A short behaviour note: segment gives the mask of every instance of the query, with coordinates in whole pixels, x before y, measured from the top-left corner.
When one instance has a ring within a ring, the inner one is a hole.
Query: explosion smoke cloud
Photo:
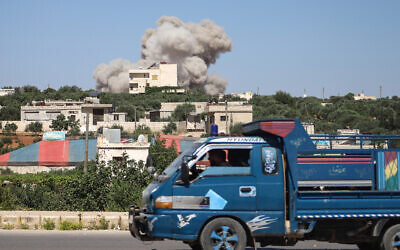
[[[178,85],[188,88],[203,88],[207,94],[213,95],[224,92],[228,81],[214,73],[208,76],[208,67],[215,63],[221,53],[232,51],[232,41],[224,31],[222,27],[209,20],[204,20],[200,23],[183,23],[179,18],[163,16],[157,22],[158,27],[154,29],[148,29],[142,38],[141,55],[142,58],[136,63],[132,63],[125,59],[117,59],[113,60],[108,64],[99,64],[92,75],[96,81],[96,88],[103,92],[109,92],[116,93],[128,91],[128,75],[129,69],[141,67],[156,62],[165,61],[169,63],[176,63],[178,66]]]

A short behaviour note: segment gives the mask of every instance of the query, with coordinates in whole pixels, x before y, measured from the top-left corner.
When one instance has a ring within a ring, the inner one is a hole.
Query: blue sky
[[[209,19],[222,26],[235,45],[232,51],[222,55],[210,69],[229,80],[227,92],[241,92],[249,90],[263,94],[272,94],[281,89],[295,96],[301,96],[306,88],[306,94],[321,97],[323,86],[327,96],[365,91],[366,95],[379,95],[379,86],[383,85],[383,96],[400,95],[400,1],[395,0],[379,1],[356,0],[320,1],[204,1],[57,1],[21,1],[1,0],[0,5],[0,86],[20,86],[29,84],[44,89],[48,87],[57,88],[64,85],[76,85],[84,89],[96,88],[92,74],[97,65],[119,57],[135,61],[139,59],[141,38],[147,28],[155,28],[157,19],[162,15],[176,16],[185,22],[199,22],[203,19]]]

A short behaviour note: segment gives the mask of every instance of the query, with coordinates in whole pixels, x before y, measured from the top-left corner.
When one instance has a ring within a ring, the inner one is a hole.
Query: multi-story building
[[[1,89],[0,90],[0,96],[4,96],[9,94],[13,94],[15,93],[15,89],[11,88],[3,88]]]
[[[145,87],[178,87],[177,70],[177,64],[168,64],[164,62],[159,63],[155,63],[150,66],[146,68],[142,68],[129,70],[129,94],[136,94],[145,93]]]
[[[210,130],[211,124],[216,124],[218,127],[219,133],[230,134],[230,127],[237,123],[246,123],[251,122],[253,118],[252,115],[252,105],[245,102],[239,101],[237,102],[229,102],[211,103],[207,104],[205,111],[207,117],[207,121],[206,128],[208,133]]]
[[[188,104],[194,105],[195,109],[195,111],[191,114],[193,115],[197,115],[205,112],[205,109],[208,103],[206,102],[169,102],[165,103],[161,103],[161,108],[158,110],[153,110],[148,113],[149,118],[152,122],[169,118],[177,107],[181,105]]]
[[[58,116],[62,114],[68,119],[69,117],[73,120],[79,120],[80,126],[84,128],[86,119],[87,112],[89,116],[89,130],[95,130],[97,122],[125,122],[126,118],[126,113],[118,113],[114,112],[113,104],[100,104],[99,98],[87,97],[83,101],[65,100],[49,100],[32,102],[25,106],[21,106],[21,121],[28,122],[41,121],[39,122],[56,120]]]
[[[230,127],[237,123],[247,123],[252,121],[252,105],[242,101],[237,101],[235,102],[222,102],[218,103],[198,102],[183,102],[161,103],[161,109],[148,112],[148,118],[150,118],[150,122],[153,122],[169,118],[175,110],[177,106],[185,104],[191,104],[195,106],[195,111],[189,114],[186,124],[186,130],[191,131],[197,131],[201,129],[209,133],[211,124],[217,124],[221,133],[230,133]],[[200,121],[200,114],[205,114],[206,121]]]

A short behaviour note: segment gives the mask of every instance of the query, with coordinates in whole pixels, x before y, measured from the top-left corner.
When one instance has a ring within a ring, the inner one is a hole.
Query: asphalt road
[[[131,237],[128,231],[44,231],[22,230],[0,230],[0,250],[22,250],[26,249],[33,250],[74,250],[78,249],[85,250],[108,250],[112,249],[125,250],[132,250],[141,249],[147,250],[160,249],[160,250],[191,249],[186,245],[177,241],[170,241],[170,240],[154,242],[141,242]],[[259,250],[294,249],[359,249],[354,245],[343,245],[312,241],[300,242],[295,247],[272,247],[258,248]]]

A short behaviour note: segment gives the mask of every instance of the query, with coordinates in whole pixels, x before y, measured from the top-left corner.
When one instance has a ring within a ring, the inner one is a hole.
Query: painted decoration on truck
[[[191,214],[185,217],[184,217],[180,214],[177,215],[178,221],[178,225],[177,223],[178,228],[182,228],[190,224],[190,221],[196,217],[196,214]]]
[[[398,159],[397,152],[395,151],[387,151],[389,152],[385,152],[385,159],[384,163],[385,168],[384,173],[385,171],[385,190],[399,190],[398,169]]]
[[[264,215],[260,215],[255,217],[251,220],[246,223],[251,231],[252,232],[257,231],[255,230],[265,229],[269,228],[269,225],[277,221],[277,218],[271,218]]]
[[[263,172],[268,175],[276,174],[278,170],[277,165],[277,152],[276,148],[270,147],[263,147],[262,150],[262,158],[263,168]]]
[[[378,189],[381,190],[396,191],[400,190],[400,176],[398,172],[399,166],[399,151],[385,151],[383,152],[378,152],[377,162],[378,174]]]

